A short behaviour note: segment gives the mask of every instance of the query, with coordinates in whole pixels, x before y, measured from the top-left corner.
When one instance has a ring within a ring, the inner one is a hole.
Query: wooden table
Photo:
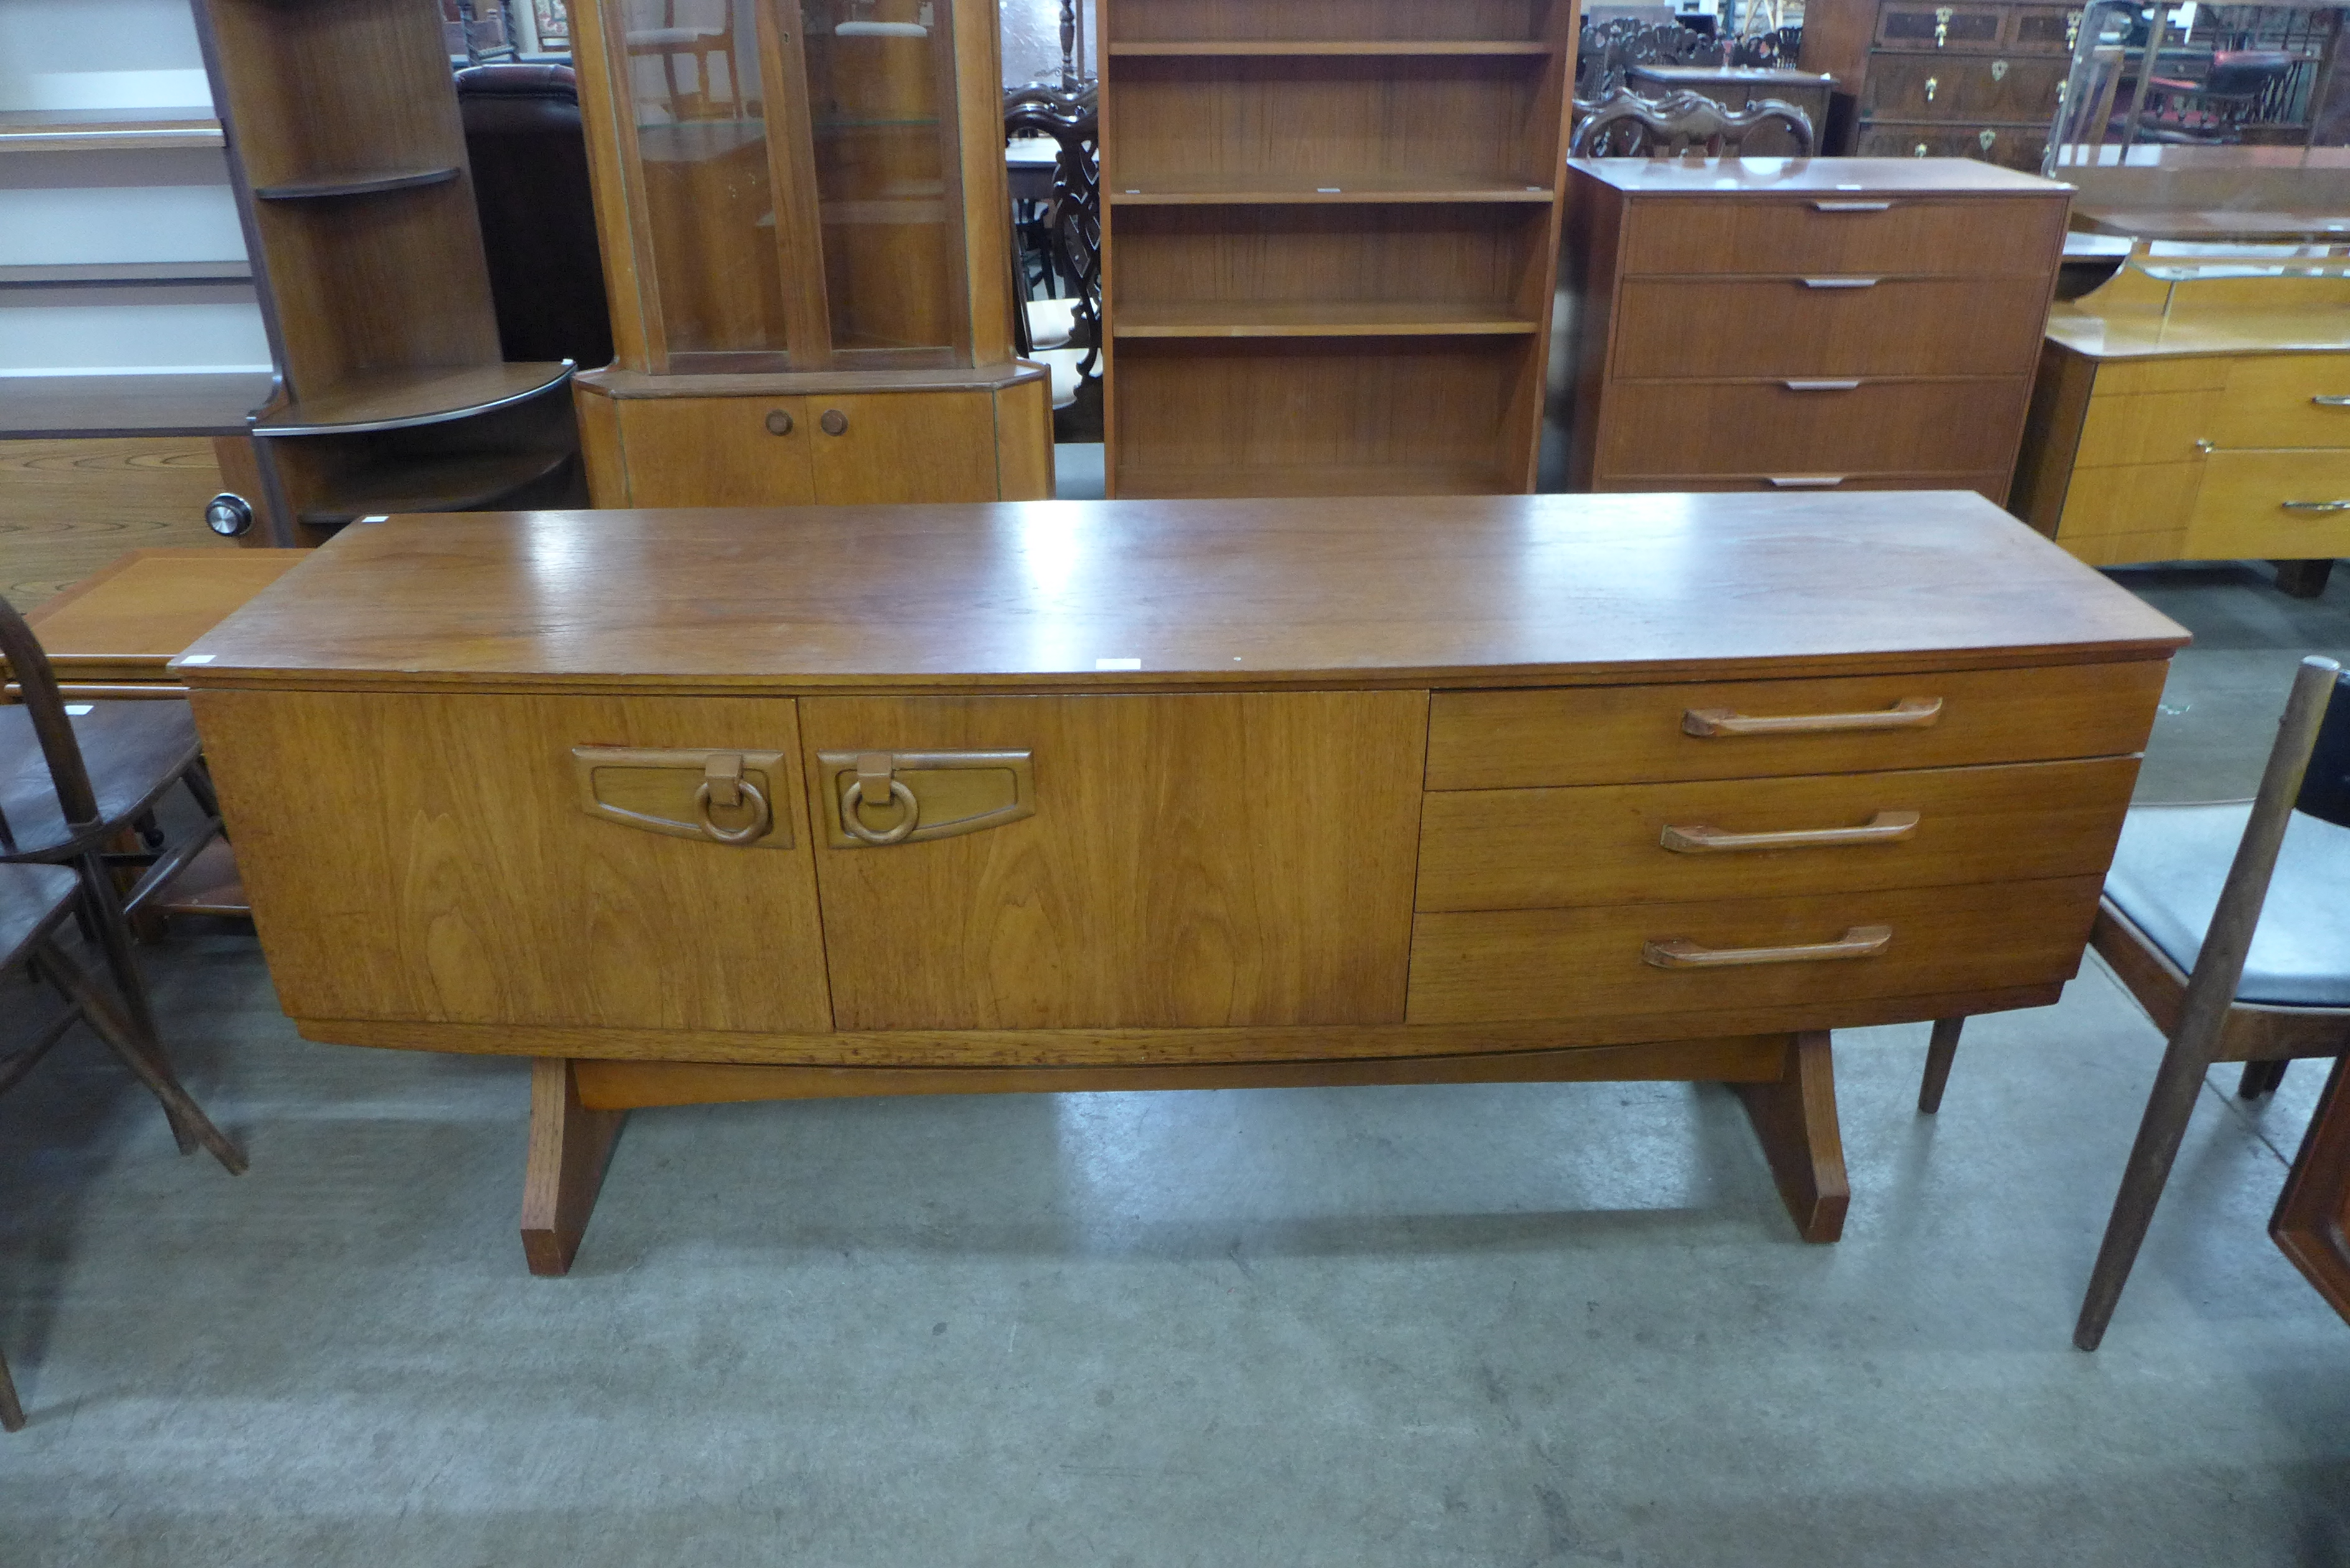
[[[2235,210],[2217,207],[2196,211],[2168,209],[2128,210],[2082,204],[2074,208],[2074,220],[2085,228],[2108,234],[2156,241],[2350,241],[2350,212],[2333,207],[2311,211]]]
[[[1123,503],[442,516],[354,525],[174,663],[193,701],[282,1002],[317,1041],[536,1057],[523,1236],[535,1271],[567,1268],[626,1109],[673,1103],[876,1094],[1483,1081],[1687,1079],[1738,1085],[1803,1235],[1835,1240],[1846,1203],[1827,1030],[2047,1004],[2077,966],[2178,628],[1976,496],[1645,495]]]

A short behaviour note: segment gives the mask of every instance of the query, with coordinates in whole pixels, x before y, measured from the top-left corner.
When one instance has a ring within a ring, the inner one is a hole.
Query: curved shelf
[[[429,186],[454,181],[459,171],[453,166],[423,169],[335,173],[253,189],[254,198],[263,201],[299,201],[358,196]]]
[[[1509,316],[1505,306],[1492,302],[1411,301],[1236,302],[1200,300],[1152,305],[1121,304],[1111,314],[1111,334],[1118,338],[1218,338],[1401,336],[1530,336],[1540,328],[1536,321]]]
[[[253,433],[272,437],[354,434],[432,424],[477,415],[532,398],[563,384],[576,369],[571,360],[554,362],[515,362],[459,367],[431,367],[369,372],[288,404],[255,421]]]
[[[453,454],[438,458],[409,455],[353,470],[332,482],[299,513],[299,522],[311,527],[337,527],[368,515],[414,513],[493,511],[526,489],[560,472],[574,461],[576,454],[568,450]]]

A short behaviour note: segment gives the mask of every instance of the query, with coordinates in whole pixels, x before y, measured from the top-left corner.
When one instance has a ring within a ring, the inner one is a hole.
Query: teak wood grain
[[[309,556],[304,550],[192,548],[137,548],[26,614],[60,680],[70,681],[171,682],[164,666],[202,635]]]
[[[173,670],[192,687],[728,691],[1231,689],[1621,684],[1742,676],[1948,670],[2145,660],[2112,691],[2147,704],[2106,722],[2138,728],[2182,630],[1978,496],[1942,494],[1435,497],[1414,501],[1036,503],[972,507],[563,513],[398,518],[344,530],[311,565],[203,638]],[[1702,573],[1660,570],[1662,560],[1705,562]]]
[[[1035,815],[983,831],[923,844],[816,851],[836,1020],[842,1029],[1159,1027],[1400,1022],[1427,699],[1415,691],[1137,697],[818,699],[802,704],[811,770],[816,752],[1027,750],[1035,757]]]
[[[295,1016],[676,1029],[827,1028],[831,1025],[807,834],[787,850],[745,849],[654,834],[588,815],[579,805],[568,753],[576,745],[738,748],[798,753],[798,725],[790,701],[200,692],[192,700],[281,1001]],[[805,823],[797,774],[783,769],[777,817]]]
[[[2007,376],[2033,362],[2040,344],[2047,285],[2043,276],[1880,277],[1867,287],[1815,286],[1822,284],[1870,280],[1815,273],[1807,278],[1636,278],[1626,281],[1616,306],[1615,354],[1624,374],[1675,378],[1814,378],[1905,375],[1926,363],[1950,376]],[[1971,417],[1987,417],[1980,403]],[[1702,319],[1705,331],[1689,329]]]
[[[1697,783],[1431,793],[1424,807],[1416,908],[1427,911],[1611,905],[2007,881],[2101,873],[2109,862],[2137,769],[2135,757],[2092,761]],[[1898,811],[1918,815],[1908,836],[1887,842],[1678,854],[1659,844],[1667,826],[1701,826],[1733,834],[1855,827]]]

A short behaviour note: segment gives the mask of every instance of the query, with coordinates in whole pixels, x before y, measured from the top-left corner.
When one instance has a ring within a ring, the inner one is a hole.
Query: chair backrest
[[[61,813],[68,826],[78,829],[97,822],[99,813],[88,775],[49,660],[28,624],[12,605],[0,597],[0,655],[5,655],[11,679],[16,683],[49,772]],[[0,842],[5,842],[8,828],[0,819]]]
[[[493,64],[461,69],[455,78],[503,352],[509,360],[542,361],[568,358],[588,369],[602,367],[613,358],[611,324],[575,72],[560,65]]]
[[[1078,284],[1072,313],[1088,348],[1079,374],[1090,374],[1099,352],[1101,197],[1099,190],[1099,126],[1097,92],[1092,85],[1069,92],[1038,85],[1008,90],[1004,101],[1005,137],[1036,132],[1051,138],[1058,144],[1055,179],[1046,223],[1057,266]]]
[[[1795,156],[1810,156],[1815,143],[1811,117],[1801,108],[1779,99],[1751,100],[1744,110],[1732,110],[1717,101],[1694,92],[1678,91],[1654,101],[1621,88],[1601,103],[1575,105],[1583,117],[1570,141],[1570,152],[1575,157],[1666,156],[1700,147],[1710,155],[1736,152],[1749,134],[1771,123],[1783,126],[1795,143]]]
[[[2350,672],[2336,676],[2295,804],[2297,810],[2340,826],[2350,827]]]

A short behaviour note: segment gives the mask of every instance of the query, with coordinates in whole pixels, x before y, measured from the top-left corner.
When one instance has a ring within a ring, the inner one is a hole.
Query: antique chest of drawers
[[[1569,496],[553,514],[404,519],[353,527],[212,635],[183,663],[282,1003],[314,1040],[538,1057],[526,1237],[535,1268],[567,1265],[619,1113],[630,1106],[825,1095],[1540,1079],[1687,1078],[1739,1084],[1803,1233],[1833,1240],[1844,1206],[1826,1030],[2046,1003],[2077,967],[2178,628],[1976,496]]]
[[[2066,222],[2068,186],[1969,161],[1866,159],[1689,161],[1607,159],[1571,161],[1566,266],[1574,313],[1571,485],[1599,490],[1963,488],[2005,501]]]
[[[1806,11],[1803,55],[1804,68],[1835,74],[1841,84],[1829,150],[1860,156],[1969,157],[2026,171],[2039,171],[2063,93],[2084,9],[2079,6],[2020,4],[1932,4],[1925,0],[1816,0]]]

